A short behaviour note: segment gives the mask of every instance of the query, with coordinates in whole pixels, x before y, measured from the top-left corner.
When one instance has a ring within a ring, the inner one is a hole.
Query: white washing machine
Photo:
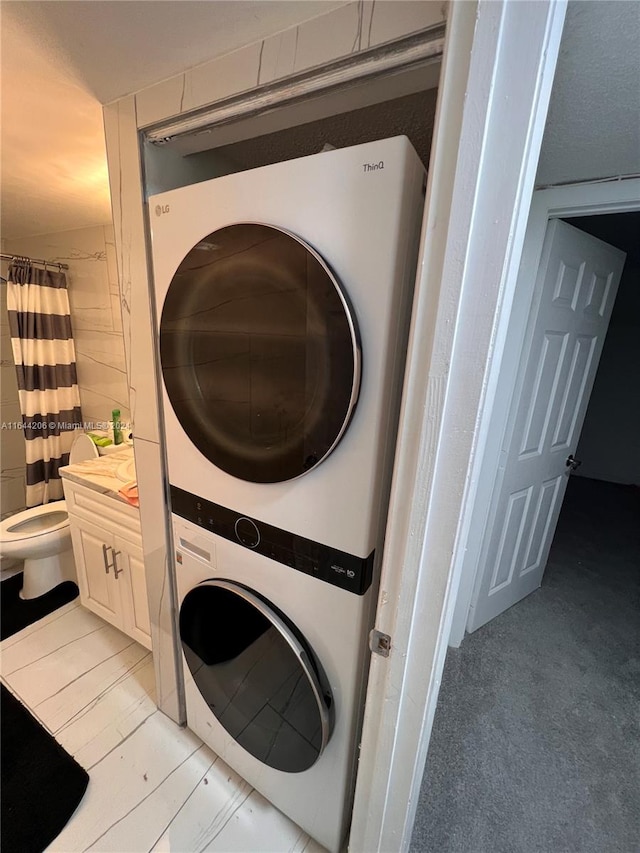
[[[424,195],[425,172],[408,139],[398,137],[234,174],[151,197],[149,203],[167,456],[168,460],[188,725],[242,776],[328,849],[338,850],[346,837],[354,785],[358,737],[367,670],[367,634],[371,625],[389,489]]]

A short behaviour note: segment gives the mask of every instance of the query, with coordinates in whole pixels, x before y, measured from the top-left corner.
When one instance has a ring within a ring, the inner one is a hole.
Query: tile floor
[[[87,850],[120,853],[159,851],[242,853],[322,853],[323,849],[229,768],[190,731],[178,727],[155,707],[152,655],[141,646],[82,607],[77,599],[0,644],[0,679],[91,775],[89,786],[79,808],[48,850],[74,853]]]

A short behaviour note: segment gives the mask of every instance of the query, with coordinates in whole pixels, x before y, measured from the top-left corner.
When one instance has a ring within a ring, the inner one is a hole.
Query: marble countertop
[[[134,454],[132,446],[126,446],[120,451],[115,452],[97,458],[66,466],[59,469],[62,478],[101,493],[127,505],[133,506],[117,492],[126,484],[136,479]]]

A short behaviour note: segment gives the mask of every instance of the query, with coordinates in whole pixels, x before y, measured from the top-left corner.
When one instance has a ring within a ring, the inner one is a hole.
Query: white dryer
[[[167,457],[170,485],[188,725],[255,787],[328,849],[339,850],[347,832],[353,789],[377,565],[381,555],[426,178],[421,162],[406,137],[399,137],[234,174],[151,197],[149,203]]]

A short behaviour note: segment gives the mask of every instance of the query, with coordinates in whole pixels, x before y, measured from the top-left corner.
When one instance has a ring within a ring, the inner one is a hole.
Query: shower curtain
[[[14,361],[16,366],[19,396],[26,449],[26,506],[31,507],[62,498],[64,494],[58,468],[67,464],[74,431],[82,425],[82,421],[66,277],[62,272],[36,268],[27,262],[14,261],[9,268],[7,286],[7,303]]]

